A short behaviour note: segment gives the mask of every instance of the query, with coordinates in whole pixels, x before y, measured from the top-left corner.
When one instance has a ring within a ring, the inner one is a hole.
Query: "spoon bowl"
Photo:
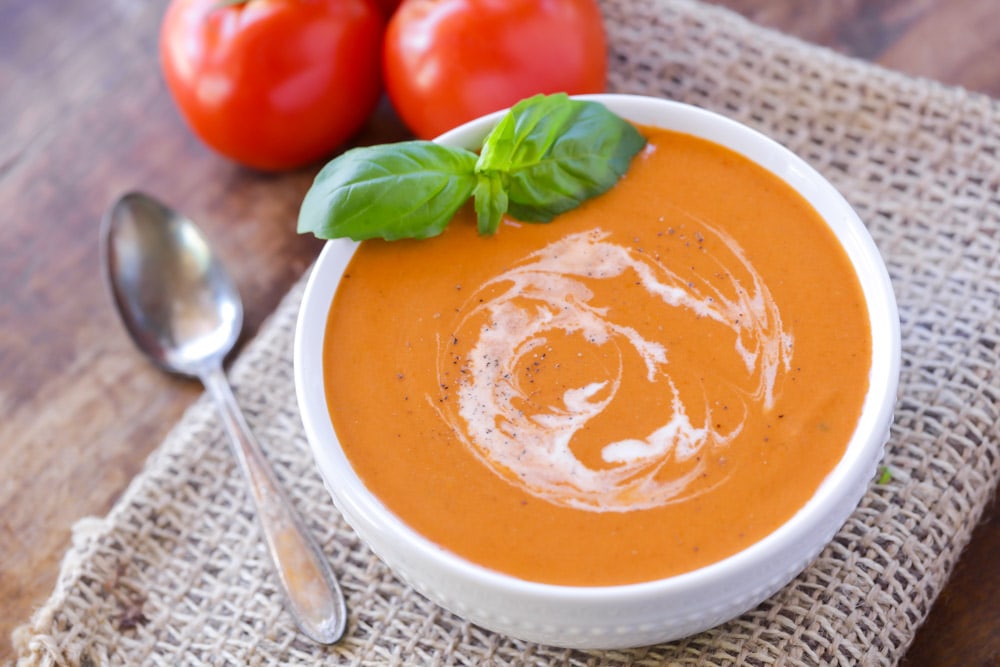
[[[130,336],[151,361],[167,371],[199,378],[217,404],[235,454],[251,492],[271,559],[287,600],[287,607],[303,634],[327,645],[341,639],[347,623],[344,597],[328,563],[294,511],[243,416],[223,370],[223,361],[236,343],[242,327],[243,307],[235,285],[195,223],[144,193],[129,193],[118,199],[103,218],[101,233],[102,263],[112,299]]]
[[[137,193],[122,196],[110,210],[104,238],[108,240],[105,266],[109,271],[109,283],[114,301],[128,331],[139,348],[161,367],[171,372],[197,377],[210,366],[220,363],[236,343],[242,327],[243,309],[237,289],[205,238],[193,222],[150,197]]]

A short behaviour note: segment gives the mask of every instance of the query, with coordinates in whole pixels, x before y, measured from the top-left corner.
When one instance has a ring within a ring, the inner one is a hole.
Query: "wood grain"
[[[11,657],[9,634],[50,594],[74,522],[85,515],[105,515],[184,409],[202,391],[195,382],[164,376],[139,357],[116,320],[100,278],[97,228],[104,208],[121,192],[140,187],[178,206],[202,225],[234,273],[247,305],[244,339],[249,339],[318,252],[320,243],[293,231],[298,206],[316,168],[269,176],[239,168],[206,150],[184,127],[164,88],[156,56],[157,30],[166,1],[93,3],[76,0],[56,2],[5,1],[0,8],[0,314],[0,663]],[[720,2],[761,23],[901,71],[1000,96],[1000,29],[995,0],[833,0],[811,4],[794,0],[726,0]],[[993,562],[1000,534],[995,513],[981,526],[907,658],[907,666],[1000,664],[1000,572]],[[356,143],[395,141],[407,135],[385,102]]]

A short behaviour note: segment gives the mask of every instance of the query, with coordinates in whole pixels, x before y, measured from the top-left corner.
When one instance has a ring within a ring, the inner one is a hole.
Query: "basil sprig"
[[[526,98],[510,109],[484,140],[480,153],[427,141],[411,141],[351,149],[332,160],[320,171],[301,205],[297,231],[323,238],[382,239],[427,238],[440,234],[460,207],[473,196],[479,233],[486,235],[495,233],[504,214],[525,222],[546,222],[611,188],[626,171],[634,155],[645,145],[645,138],[631,125],[598,102],[572,99],[563,94]]]

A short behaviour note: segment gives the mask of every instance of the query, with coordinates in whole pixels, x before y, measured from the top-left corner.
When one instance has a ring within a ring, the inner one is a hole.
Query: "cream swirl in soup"
[[[704,243],[706,234],[714,237],[716,271],[713,276],[681,276],[649,255],[608,239],[611,234],[599,228],[569,235],[529,255],[520,263],[485,283],[464,305],[453,337],[440,343],[439,385],[448,382],[448,368],[460,357],[463,368],[455,399],[437,409],[466,445],[497,474],[538,497],[560,505],[594,511],[624,511],[656,507],[690,497],[689,484],[704,472],[707,454],[730,446],[743,427],[740,422],[722,432],[714,425],[712,400],[703,393],[683,397],[674,380],[667,334],[660,340],[645,336],[617,316],[615,303],[598,303],[589,285],[597,281],[627,281],[646,290],[651,311],[661,308],[682,309],[695,330],[703,319],[729,328],[733,333],[731,349],[719,351],[736,356],[746,372],[742,383],[735,388],[743,414],[773,406],[776,379],[791,366],[792,336],[783,329],[780,313],[769,291],[734,239],[704,224],[695,242]],[[623,355],[638,355],[648,392],[667,392],[669,407],[657,428],[637,437],[610,441],[601,446],[602,467],[589,467],[573,452],[574,437],[618,398],[626,370]],[[592,381],[563,389],[552,403],[538,405],[536,384],[559,375],[560,364],[544,364],[552,353],[552,335],[581,337],[587,345],[610,350],[610,363],[594,364]],[[694,422],[687,401],[701,402]],[[537,369],[534,373],[519,373],[520,368]],[[692,465],[667,466],[692,461]]]

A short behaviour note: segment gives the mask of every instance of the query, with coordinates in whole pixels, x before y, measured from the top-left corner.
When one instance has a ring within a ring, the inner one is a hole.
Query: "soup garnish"
[[[440,234],[461,206],[473,196],[479,234],[494,234],[505,214],[522,221],[545,222],[612,187],[626,171],[633,156],[642,148],[646,141],[636,128],[597,102],[572,99],[564,94],[529,97],[511,108],[486,137],[480,153],[427,141],[411,141],[352,149],[335,158],[319,172],[300,209],[298,232],[310,232],[321,238],[383,239],[426,238]]]

